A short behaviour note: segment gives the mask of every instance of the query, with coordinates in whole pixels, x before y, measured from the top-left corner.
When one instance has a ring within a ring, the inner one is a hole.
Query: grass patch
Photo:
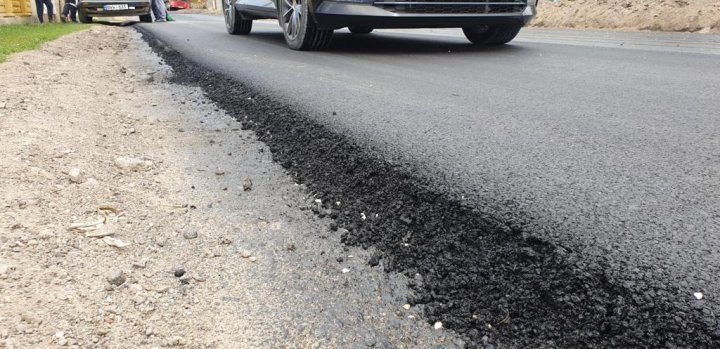
[[[56,39],[61,36],[66,34],[88,28],[90,24],[60,23],[48,23],[43,25],[35,24],[24,24],[0,25],[0,62],[4,62],[8,55],[18,52],[35,49],[39,47],[42,43]]]

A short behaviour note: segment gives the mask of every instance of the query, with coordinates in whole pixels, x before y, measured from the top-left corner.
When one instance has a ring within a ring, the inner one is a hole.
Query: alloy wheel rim
[[[233,7],[231,1],[232,0],[223,0],[224,14],[226,24],[227,28],[231,26],[234,13],[233,12]]]
[[[283,0],[283,12],[281,17],[285,33],[290,39],[294,39],[298,36],[300,27],[301,20],[303,16],[303,12],[301,0]]]

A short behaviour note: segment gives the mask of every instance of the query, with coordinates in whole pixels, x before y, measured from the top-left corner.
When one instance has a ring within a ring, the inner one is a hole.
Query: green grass
[[[4,62],[8,55],[18,52],[35,49],[45,42],[53,40],[63,35],[88,28],[90,24],[60,23],[47,23],[42,25],[36,24],[22,24],[0,25],[0,62]]]

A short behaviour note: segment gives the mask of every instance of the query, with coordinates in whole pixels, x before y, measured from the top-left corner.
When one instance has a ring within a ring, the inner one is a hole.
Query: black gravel
[[[266,97],[236,81],[187,60],[143,30],[138,28],[148,42],[176,72],[173,82],[201,87],[215,103],[240,121],[243,129],[251,129],[271,148],[273,157],[298,181],[305,184],[323,204],[310,203],[317,214],[335,219],[331,230],[341,235],[343,243],[375,248],[380,252],[367,263],[407,275],[414,294],[408,302],[422,307],[428,322],[442,321],[444,327],[455,331],[466,339],[469,347],[570,348],[720,348],[720,332],[716,316],[702,300],[687,300],[687,291],[669,287],[644,292],[605,273],[606,266],[595,263],[570,263],[572,250],[550,244],[520,230],[514,222],[499,221],[451,198],[429,181],[416,175],[410,166],[391,163],[375,153],[313,121],[306,113],[275,99]]]

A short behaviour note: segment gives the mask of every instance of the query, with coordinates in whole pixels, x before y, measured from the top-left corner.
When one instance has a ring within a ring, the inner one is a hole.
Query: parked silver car
[[[250,33],[253,19],[273,18],[279,20],[288,46],[296,50],[321,50],[329,44],[334,30],[346,27],[354,34],[367,34],[377,28],[462,28],[465,35],[472,43],[480,45],[501,45],[513,40],[523,26],[529,22],[536,14],[537,0],[223,0],[223,7],[227,31],[231,34],[245,35]]]

